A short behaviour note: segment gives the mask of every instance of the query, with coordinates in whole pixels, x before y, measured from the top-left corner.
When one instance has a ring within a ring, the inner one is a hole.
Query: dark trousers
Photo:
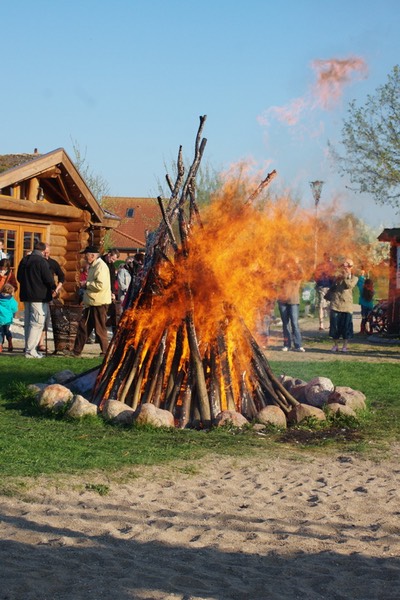
[[[85,307],[79,323],[74,345],[73,353],[80,355],[89,337],[94,329],[101,348],[102,353],[106,353],[108,346],[108,334],[106,325],[107,313],[109,305],[102,305],[100,306],[93,306]]]
[[[4,343],[5,339],[10,340],[12,339],[12,334],[10,330],[10,324],[8,324],[0,326],[0,344],[3,343]]]

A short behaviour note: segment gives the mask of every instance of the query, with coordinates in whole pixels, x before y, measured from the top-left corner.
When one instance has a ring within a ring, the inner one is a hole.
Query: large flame
[[[255,393],[254,373],[249,368],[254,351],[251,332],[255,330],[256,321],[267,306],[277,300],[286,284],[292,280],[311,281],[316,265],[327,252],[339,267],[346,256],[352,257],[357,268],[366,267],[365,248],[357,248],[350,227],[335,226],[331,208],[317,212],[304,209],[289,197],[256,199],[251,201],[254,182],[251,178],[228,180],[210,204],[202,210],[201,223],[192,222],[187,240],[178,251],[171,252],[169,257],[157,262],[152,274],[154,286],[143,287],[144,301],[138,301],[123,313],[118,330],[112,341],[101,376],[105,378],[103,400],[113,396],[125,401],[125,394],[129,394],[129,404],[134,407],[150,398],[171,398],[168,387],[180,389],[175,401],[185,418],[184,388],[189,389],[194,369],[200,367],[211,402],[215,396],[214,415],[225,408],[240,410],[247,392]],[[106,364],[114,351],[118,354],[117,366],[110,373]]]

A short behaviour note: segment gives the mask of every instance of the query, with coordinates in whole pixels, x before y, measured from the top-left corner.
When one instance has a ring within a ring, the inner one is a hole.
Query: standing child
[[[13,296],[14,292],[14,288],[11,284],[7,283],[3,286],[0,296],[0,333],[1,339],[0,348],[0,352],[2,352],[5,339],[8,341],[8,351],[13,351],[12,334],[10,329],[14,316],[18,309],[18,304]]]
[[[361,307],[361,325],[360,334],[367,334],[366,327],[368,317],[374,306],[373,297],[374,299],[374,287],[372,279],[365,277],[365,272],[361,270],[361,274],[358,280],[357,285],[359,292],[359,303]]]

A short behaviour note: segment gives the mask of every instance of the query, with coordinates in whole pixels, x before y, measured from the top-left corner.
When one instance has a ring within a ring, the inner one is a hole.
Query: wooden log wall
[[[52,223],[50,227],[50,245],[51,257],[58,261],[65,275],[65,280],[61,294],[61,298],[64,302],[74,304],[77,302],[77,291],[79,287],[79,283],[80,269],[83,263],[82,255],[79,253],[89,244],[89,235],[88,230],[89,222],[89,218],[76,220]]]

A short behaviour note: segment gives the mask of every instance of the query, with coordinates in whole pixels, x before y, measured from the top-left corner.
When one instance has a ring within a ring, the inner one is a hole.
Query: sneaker
[[[348,348],[344,346],[342,348],[342,352],[346,352],[344,353],[348,352]]]
[[[295,351],[300,352],[305,352],[305,349],[302,347],[298,347],[300,348],[296,348]]]
[[[324,331],[325,327],[324,329],[324,326],[320,326],[319,329],[319,331]]]
[[[338,347],[339,346],[335,345],[333,347],[332,345],[331,352],[338,352]]]
[[[43,355],[39,353],[33,354],[29,353],[25,353],[25,358],[32,359],[42,359],[43,357]]]
[[[285,345],[282,349],[283,352],[285,352],[289,351],[289,348],[286,346]]]

